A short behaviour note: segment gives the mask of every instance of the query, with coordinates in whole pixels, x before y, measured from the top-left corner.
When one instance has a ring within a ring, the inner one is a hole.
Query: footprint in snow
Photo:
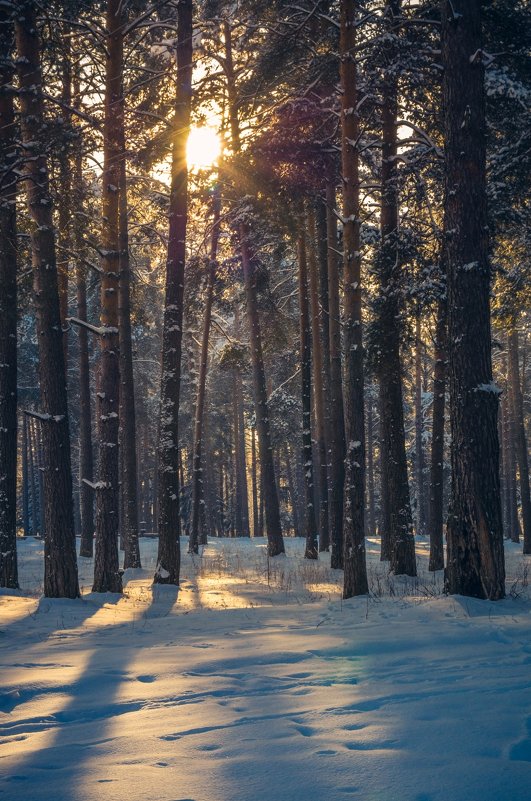
[[[155,681],[156,681],[156,676],[155,676],[151,674],[146,674],[144,675],[140,675],[136,677],[138,681],[145,683],[151,683]]]

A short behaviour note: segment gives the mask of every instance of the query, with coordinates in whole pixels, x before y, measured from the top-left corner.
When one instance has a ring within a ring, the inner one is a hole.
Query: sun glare
[[[187,147],[187,160],[189,168],[194,169],[204,169],[213,166],[220,154],[220,143],[218,135],[214,129],[207,127],[191,127]]]

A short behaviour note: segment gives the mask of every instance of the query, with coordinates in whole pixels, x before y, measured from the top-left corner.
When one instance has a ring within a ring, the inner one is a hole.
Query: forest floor
[[[303,542],[287,539],[287,556],[267,560],[264,540],[213,540],[199,559],[185,555],[181,588],[151,587],[157,543],[153,538],[140,541],[144,570],[126,571],[124,596],[91,594],[92,560],[79,559],[83,599],[75,601],[42,599],[42,543],[31,538],[20,542],[21,592],[0,595],[0,797],[10,801],[372,801],[528,801],[531,796],[531,590],[526,581],[531,558],[521,556],[521,547],[507,542],[508,598],[495,604],[442,594],[442,575],[427,573],[427,541],[418,540],[420,579],[393,578],[378,558],[378,543],[368,541],[371,597],[340,601],[340,572],[330,570],[327,554],[315,564],[302,559]]]

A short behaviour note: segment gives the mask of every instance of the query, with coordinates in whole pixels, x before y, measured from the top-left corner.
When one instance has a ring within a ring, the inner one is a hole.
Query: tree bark
[[[374,412],[372,391],[367,400],[367,476],[367,483],[368,487],[367,498],[367,511],[366,532],[367,536],[374,537],[376,525],[375,522],[375,493],[374,470]]]
[[[331,568],[338,569],[343,567],[343,498],[345,471],[344,461],[346,452],[343,395],[341,328],[340,311],[338,255],[337,250],[337,228],[335,214],[336,197],[334,183],[329,179],[326,191],[327,219],[328,279],[329,317],[330,385],[330,436],[328,444],[329,452],[329,532],[331,547]]]
[[[377,366],[380,388],[381,440],[381,456],[383,476],[382,489],[386,489],[383,506],[382,559],[389,552],[391,569],[395,574],[416,575],[416,567],[406,455],[400,346],[400,270],[397,168],[397,138],[398,82],[393,62],[396,58],[396,48],[391,38],[385,48],[387,67],[384,73],[382,105],[382,163],[381,186],[381,246],[378,266],[380,289],[376,310],[376,323],[379,347]],[[386,0],[386,25],[389,32],[396,35],[397,21],[400,15],[400,0]]]
[[[123,44],[122,27],[124,23],[120,0],[108,0],[106,16],[106,59],[104,141],[104,161],[102,179],[102,269],[100,293],[100,367],[97,403],[99,447],[99,473],[96,488],[96,529],[93,591],[121,593],[122,589],[118,551],[119,513],[119,390],[120,386],[119,335],[120,216],[120,179],[122,153],[120,135],[120,129],[123,124],[122,82],[123,78]]]
[[[308,261],[311,305],[311,347],[313,371],[314,405],[316,436],[316,448],[318,456],[318,488],[319,512],[318,517],[319,551],[329,551],[328,489],[328,461],[326,431],[327,427],[324,390],[325,384],[325,358],[322,347],[321,324],[319,266],[316,251],[318,247],[318,233],[315,212],[311,209],[307,219],[311,236]]]
[[[485,154],[485,123],[484,70],[482,55],[480,0],[441,0],[445,162],[444,232],[447,250],[449,369],[452,483],[450,509],[447,531],[447,587],[449,592],[494,600],[505,596],[505,574],[499,476],[499,449],[497,429],[498,394],[492,380],[490,313],[489,303],[490,271],[488,260]]]
[[[31,238],[34,298],[39,349],[39,377],[43,448],[45,525],[44,594],[48,597],[79,597],[79,591],[73,514],[70,445],[65,370],[59,302],[52,206],[46,157],[46,129],[43,116],[42,83],[40,52],[34,1],[24,0],[17,5],[16,36],[18,53],[17,68],[19,79],[22,138],[25,161],[26,188],[29,212],[32,221]]]
[[[344,574],[343,597],[347,598],[368,593],[364,531],[365,449],[364,414],[364,369],[362,323],[359,156],[358,151],[359,128],[357,78],[357,65],[355,60],[357,3],[352,0],[340,0],[340,78],[342,93],[341,116],[341,142],[343,193],[343,222],[344,310],[345,340],[345,431],[347,444],[344,494]]]
[[[16,177],[13,171],[16,156],[14,110],[12,81],[14,70],[13,56],[14,38],[14,9],[5,4],[0,7],[0,273],[0,587],[18,589],[18,577],[16,535],[17,430],[17,274]]]
[[[253,525],[253,537],[259,536],[259,520],[258,497],[258,484],[257,469],[256,446],[256,429],[254,425],[251,430],[251,445],[252,493]]]
[[[58,254],[57,261],[59,297],[60,303],[61,323],[65,331],[67,327],[69,275],[71,239],[71,203],[72,188],[71,171],[72,167],[70,158],[71,152],[70,138],[72,121],[72,64],[71,25],[66,19],[61,26],[61,42],[62,46],[61,61],[61,111],[64,129],[59,158],[58,234],[57,243]],[[68,336],[63,336],[63,347],[65,367],[68,385]]]
[[[154,583],[178,584],[180,569],[180,532],[178,460],[179,442],[179,423],[178,418],[180,393],[184,282],[185,250],[188,207],[188,175],[186,157],[186,148],[190,125],[191,98],[193,17],[191,0],[182,0],[178,6],[177,75],[177,95],[174,121],[168,252],[166,267],[166,286],[163,331],[159,434],[158,497],[158,512],[159,544]]]
[[[79,364],[79,479],[81,525],[80,556],[93,557],[94,527],[94,493],[92,488],[94,468],[93,463],[91,409],[88,330],[81,325],[78,329]],[[83,263],[84,247],[83,231],[85,222],[83,216],[83,201],[84,197],[81,142],[78,141],[75,154],[75,184],[77,188],[77,201],[79,217],[75,222],[74,237],[76,248],[76,284],[77,318],[83,321],[87,321],[87,301],[85,267]],[[76,91],[76,102],[79,103],[79,92]],[[75,82],[77,88],[78,80],[76,75]]]
[[[194,424],[192,487],[192,518],[189,548],[190,553],[198,553],[200,516],[200,504],[204,501],[202,453],[203,447],[203,424],[205,400],[209,341],[217,262],[217,252],[221,203],[219,185],[217,185],[213,196],[213,215],[208,273],[207,281],[201,350],[199,375]]]
[[[515,447],[519,473],[524,545],[523,550],[524,554],[531,554],[531,502],[529,480],[529,470],[527,445],[524,422],[523,397],[520,381],[519,366],[519,354],[518,331],[514,325],[508,335],[509,376],[513,406],[515,434]]]
[[[141,567],[138,525],[138,479],[135,392],[131,322],[131,274],[129,252],[128,220],[127,178],[126,169],[127,159],[125,137],[125,102],[122,88],[118,101],[120,108],[117,121],[119,125],[118,134],[118,146],[121,152],[119,162],[119,281],[118,312],[120,371],[120,458],[121,476],[120,487],[122,499],[121,532],[124,545],[124,569]],[[121,30],[119,34],[122,41],[122,71],[123,69],[123,35]]]
[[[423,439],[424,427],[422,409],[423,374],[422,365],[422,354],[423,346],[421,336],[421,324],[420,309],[416,313],[415,336],[415,462],[416,484],[416,535],[425,537],[426,531],[425,482],[424,477],[425,464]]]
[[[302,458],[304,474],[305,498],[304,530],[306,543],[305,550],[305,558],[312,559],[318,559],[318,543],[314,501],[313,462],[311,426],[311,370],[310,319],[309,315],[306,240],[304,232],[299,232],[297,243],[299,272],[300,340],[301,390],[302,420]]]
[[[433,388],[431,458],[430,473],[429,514],[429,528],[430,544],[429,567],[430,571],[440,570],[444,568],[443,531],[444,451],[445,404],[447,355],[447,342],[446,337],[447,315],[446,298],[439,300],[435,337]]]

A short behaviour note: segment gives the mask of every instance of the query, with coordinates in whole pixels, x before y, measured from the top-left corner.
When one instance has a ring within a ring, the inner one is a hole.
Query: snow
[[[379,560],[376,540],[368,539],[370,597],[340,601],[341,572],[330,570],[328,554],[315,562],[302,559],[304,541],[287,539],[284,559],[268,559],[264,539],[213,540],[200,558],[183,553],[182,587],[150,585],[156,565],[157,539],[141,539],[143,569],[124,572],[124,596],[91,594],[92,560],[79,558],[82,601],[42,599],[42,543],[31,538],[19,542],[21,591],[0,594],[1,689],[0,700],[0,796],[11,801],[239,801],[388,801],[527,801],[531,784],[531,600],[527,580],[528,561],[517,544],[507,543],[508,598],[498,604],[442,595],[442,574],[427,574],[427,539],[418,539],[419,579],[393,577]]]

